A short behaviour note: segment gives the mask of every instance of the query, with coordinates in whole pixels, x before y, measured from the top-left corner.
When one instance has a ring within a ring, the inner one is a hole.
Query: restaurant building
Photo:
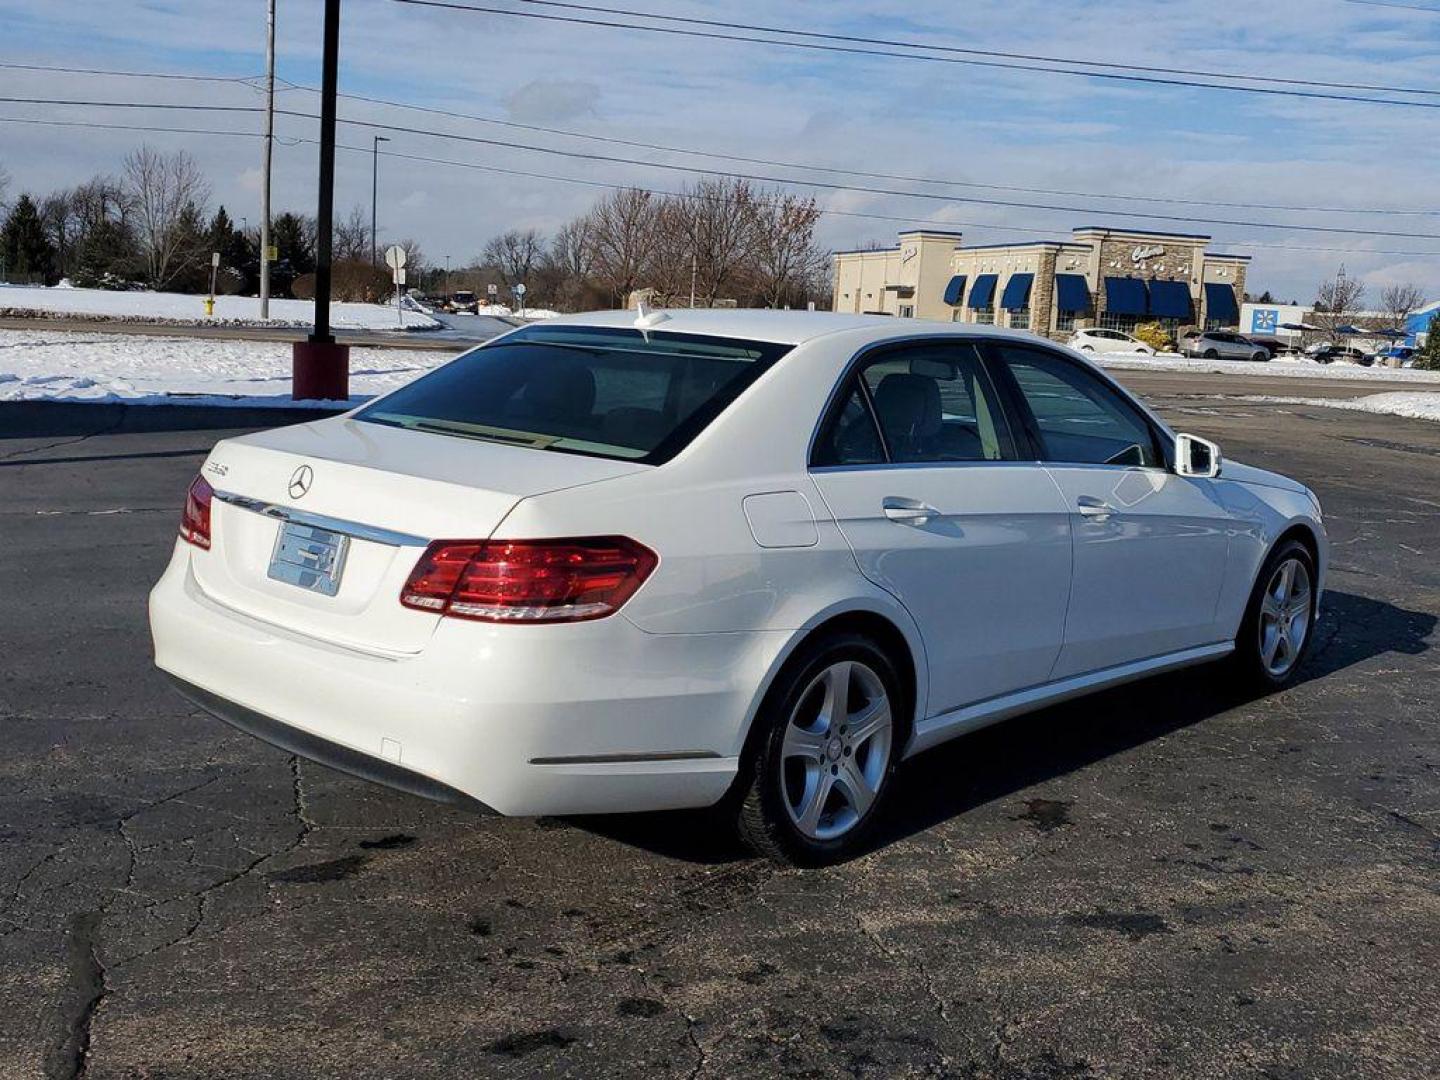
[[[1005,326],[1064,341],[1077,328],[1096,326],[1130,332],[1141,323],[1157,322],[1174,334],[1188,327],[1235,328],[1250,257],[1207,252],[1209,236],[1099,227],[1075,228],[1070,239],[972,247],[963,246],[961,233],[926,229],[902,231],[896,248],[840,252],[834,255],[834,310]]]

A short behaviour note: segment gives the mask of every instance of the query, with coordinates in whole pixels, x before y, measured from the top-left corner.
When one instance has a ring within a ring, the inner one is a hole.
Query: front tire
[[[1210,349],[1212,350],[1206,350],[1202,355],[1204,359],[1211,360],[1215,360],[1219,358],[1219,354],[1216,350]]]
[[[1234,660],[1238,675],[1250,686],[1264,690],[1279,689],[1292,682],[1308,651],[1314,632],[1318,600],[1316,567],[1309,549],[1293,538],[1280,545],[1270,555],[1257,578],[1236,642]]]
[[[742,840],[757,853],[788,865],[821,865],[845,860],[863,847],[890,790],[907,731],[902,683],[891,659],[871,639],[852,632],[838,632],[807,642],[781,673],[756,717],[756,730],[743,766],[735,825]]]

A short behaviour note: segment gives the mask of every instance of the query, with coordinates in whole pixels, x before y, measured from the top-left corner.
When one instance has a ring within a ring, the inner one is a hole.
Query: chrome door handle
[[[886,497],[882,503],[882,511],[889,520],[907,524],[925,524],[930,518],[940,516],[940,512],[934,507],[917,500],[898,497]]]
[[[1092,496],[1081,496],[1077,501],[1077,509],[1082,515],[1099,519],[1106,519],[1115,513],[1115,509],[1103,500]]]

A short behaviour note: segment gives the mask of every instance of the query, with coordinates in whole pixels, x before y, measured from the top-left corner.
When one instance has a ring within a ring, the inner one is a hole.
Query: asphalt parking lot
[[[1333,545],[1330,593],[1302,683],[1261,701],[1234,696],[1209,669],[1192,670],[1022,718],[933,752],[910,765],[878,848],[828,871],[781,871],[736,852],[701,815],[573,821],[472,818],[299,762],[195,713],[151,670],[143,601],[168,556],[184,489],[219,429],[125,432],[122,423],[78,418],[0,444],[0,1077],[947,1076],[1004,1080],[1105,1077],[1434,1077],[1440,1040],[1440,426],[1382,416],[1235,401],[1223,376],[1125,374],[1177,427],[1220,440],[1227,454],[1302,478],[1322,495]]]

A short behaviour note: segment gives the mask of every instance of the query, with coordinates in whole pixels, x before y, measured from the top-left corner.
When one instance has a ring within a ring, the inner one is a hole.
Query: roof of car
[[[679,308],[650,311],[651,322],[646,328],[655,333],[689,333],[796,345],[816,338],[846,331],[870,331],[867,336],[876,338],[913,336],[923,334],[963,333],[972,336],[1033,339],[1033,334],[971,323],[951,323],[876,315],[859,315],[828,312],[767,309],[699,309]],[[638,315],[633,309],[568,315],[548,320],[538,325],[558,325],[637,328]]]

